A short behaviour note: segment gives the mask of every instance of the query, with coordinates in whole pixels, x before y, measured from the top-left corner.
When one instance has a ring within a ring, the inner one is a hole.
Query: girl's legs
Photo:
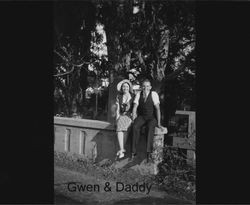
[[[125,150],[124,147],[126,145],[128,133],[129,132],[125,131],[123,133],[124,137],[123,144],[123,150]]]
[[[118,131],[117,133],[119,146],[121,151],[122,150],[124,149],[124,135],[122,131]]]
[[[120,149],[117,153],[117,154],[119,157],[120,158],[124,157],[124,151],[125,153],[124,144],[126,143],[127,137],[127,132],[119,131],[117,133],[118,141]]]

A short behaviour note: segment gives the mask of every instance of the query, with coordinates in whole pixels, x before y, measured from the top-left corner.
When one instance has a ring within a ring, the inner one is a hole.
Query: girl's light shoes
[[[127,151],[123,149],[124,150],[119,150],[117,153],[117,157],[120,159],[124,157],[126,155],[124,153]]]

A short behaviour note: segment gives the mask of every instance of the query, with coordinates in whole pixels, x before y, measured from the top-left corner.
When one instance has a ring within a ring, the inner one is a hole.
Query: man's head
[[[150,92],[151,88],[152,88],[151,83],[148,79],[147,79],[143,80],[143,81],[141,85],[142,87],[142,91],[146,93]]]

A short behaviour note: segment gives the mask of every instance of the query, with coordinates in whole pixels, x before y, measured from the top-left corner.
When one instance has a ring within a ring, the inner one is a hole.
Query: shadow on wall
[[[145,133],[147,128],[143,127],[142,128],[139,141],[137,147],[137,154],[133,161],[129,162],[122,168],[127,169],[136,165],[141,165],[141,163],[145,160],[147,156],[146,153],[147,153],[146,148],[146,142],[147,144],[146,137]],[[129,157],[131,157],[132,151],[132,130],[131,128],[130,134],[127,145],[129,148]]]
[[[110,159],[112,162],[115,161],[116,150],[118,150],[118,144],[115,133],[113,132],[105,133],[105,131],[100,131],[93,137],[91,141],[94,142],[96,147],[95,148],[96,151],[95,156],[95,162],[99,162],[103,160],[104,159]]]
[[[55,151],[73,153],[82,155],[84,158],[88,158],[94,160],[99,161],[105,158],[113,160],[115,159],[115,154],[118,148],[117,144],[117,140],[115,134],[113,126],[109,123],[100,121],[83,119],[73,119],[69,118],[55,117],[54,120],[55,127],[54,131],[55,135],[54,146]]]
[[[125,145],[126,153],[125,152],[125,157],[120,160],[116,158],[116,154],[119,149],[119,146],[117,137],[115,132],[111,132],[101,131],[96,134],[93,138],[92,140],[95,144],[96,146],[95,150],[96,150],[95,162],[99,162],[105,159],[109,159],[113,162],[117,160],[122,161],[127,165],[123,168],[128,168],[136,165],[140,165],[143,160],[146,159],[146,142],[145,129],[146,128],[142,129],[141,136],[139,141],[137,150],[138,150],[136,158],[132,161],[128,162],[131,157],[132,151],[132,129],[129,131],[127,141]]]
[[[95,135],[92,139],[91,141],[94,142],[95,146],[96,146],[94,150],[96,151],[95,156],[95,162],[99,162],[105,159],[109,159],[113,162],[114,162],[116,158],[116,154],[119,149],[118,140],[113,127],[111,131],[106,131],[102,130]],[[116,97],[118,93],[117,88],[116,88],[118,83],[123,79],[123,78],[119,76],[114,79],[114,81],[109,85],[109,89],[108,112],[108,120],[110,124],[110,126],[108,126],[104,129],[108,129],[114,125],[116,105],[115,106]]]
[[[117,137],[116,132],[104,131],[100,131],[93,137],[91,141],[95,143],[96,148],[95,149],[96,151],[95,162],[99,162],[105,159],[109,159],[113,162],[117,160],[116,157],[116,153],[118,152],[119,148],[118,140]],[[123,160],[131,157],[132,151],[132,130],[130,130],[128,134],[127,143],[126,141],[125,148],[126,152],[124,158],[122,158]],[[140,149],[137,151],[142,152]],[[146,153],[145,156],[143,157],[146,157]],[[143,160],[142,158],[141,162]]]

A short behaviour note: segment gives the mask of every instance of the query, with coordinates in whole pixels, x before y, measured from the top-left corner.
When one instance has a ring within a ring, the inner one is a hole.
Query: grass
[[[139,183],[148,183],[156,185],[160,190],[164,190],[169,194],[177,197],[182,199],[195,201],[196,194],[195,185],[195,168],[184,163],[183,157],[178,154],[178,150],[174,149],[166,148],[164,151],[164,158],[163,162],[159,165],[159,173],[156,175],[142,175],[138,172],[132,169],[116,169],[110,160],[105,160],[100,163],[95,163],[90,159],[84,159],[81,155],[56,152],[54,152],[54,163],[56,166],[63,167],[85,174],[89,176],[93,176],[99,179],[122,182],[130,184]]]

